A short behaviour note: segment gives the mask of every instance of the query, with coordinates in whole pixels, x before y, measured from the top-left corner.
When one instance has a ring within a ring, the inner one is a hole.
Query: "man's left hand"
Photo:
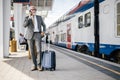
[[[44,34],[46,33],[42,32],[41,33],[41,37],[44,37]]]

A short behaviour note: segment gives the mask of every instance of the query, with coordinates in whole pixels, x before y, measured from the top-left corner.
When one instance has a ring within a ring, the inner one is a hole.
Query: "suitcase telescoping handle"
[[[43,40],[45,43],[43,43],[43,51],[45,51],[45,46],[47,44],[47,49],[48,51],[50,50],[50,35],[49,34],[44,34]],[[48,43],[46,42],[46,37],[48,36]],[[46,43],[46,44],[45,44]]]

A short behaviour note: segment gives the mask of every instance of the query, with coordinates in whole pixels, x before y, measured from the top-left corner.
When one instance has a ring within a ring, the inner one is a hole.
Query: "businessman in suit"
[[[30,12],[29,16],[26,17],[24,23],[25,24],[23,24],[26,29],[25,38],[27,39],[30,51],[32,58],[32,59],[34,66],[31,70],[32,71],[37,70],[42,71],[41,66],[41,54],[42,56],[41,51],[41,36],[43,36],[46,30],[46,27],[44,22],[43,21],[42,17],[37,15],[36,14],[36,10],[37,10],[35,6],[30,6],[30,8],[29,12]],[[35,53],[34,44],[35,44],[37,52],[39,56],[38,55],[39,59],[39,65],[37,62],[37,56],[36,58]],[[43,27],[43,31],[42,32],[41,25]]]

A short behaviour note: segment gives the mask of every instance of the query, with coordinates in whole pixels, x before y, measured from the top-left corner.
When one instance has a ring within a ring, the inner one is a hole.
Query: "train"
[[[81,52],[89,54],[94,55],[94,49],[95,51],[94,43],[95,45],[94,22],[95,18],[94,17],[94,0],[81,0],[78,5],[73,8],[62,16],[51,25],[49,27],[47,30],[47,31],[50,35],[50,42],[55,45],[70,49],[80,52]],[[99,54],[104,58],[112,60],[116,62],[120,63],[120,0],[98,0],[99,2]]]

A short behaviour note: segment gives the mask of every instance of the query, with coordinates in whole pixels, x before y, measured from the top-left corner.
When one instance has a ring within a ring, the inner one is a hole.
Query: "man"
[[[26,28],[26,32],[25,36],[26,40],[27,38],[28,44],[32,58],[32,59],[34,66],[31,70],[32,71],[37,70],[42,71],[41,66],[41,54],[42,56],[41,51],[41,36],[43,36],[46,29],[46,27],[41,16],[36,15],[36,7],[34,6],[30,6],[30,12],[29,10],[30,14],[30,15],[26,17],[24,23],[24,27]],[[35,44],[37,52],[39,56],[39,60],[40,58],[39,63],[38,65],[37,63],[37,56],[36,58],[35,53],[34,44]],[[43,27],[43,33],[41,30],[41,24]]]
[[[26,43],[26,41],[22,33],[18,34],[20,35],[19,38],[19,42],[21,46],[23,44]]]
[[[28,50],[28,45],[26,39],[25,39],[23,34],[22,33],[18,34],[21,35],[19,37],[19,41],[20,45],[26,45],[26,50]]]

